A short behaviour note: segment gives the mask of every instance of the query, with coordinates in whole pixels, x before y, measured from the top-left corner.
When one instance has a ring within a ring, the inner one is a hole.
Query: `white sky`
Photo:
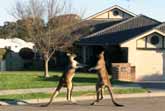
[[[143,14],[155,19],[159,20],[160,21],[165,21],[165,0],[129,0],[129,3],[128,0],[70,0],[73,4],[76,10],[77,8],[79,12],[80,11],[85,10],[85,17],[89,16],[105,9],[110,7],[114,5],[119,5],[124,8],[136,14]],[[0,25],[4,25],[2,24],[6,21],[12,21],[14,20],[10,15],[9,13],[14,5],[14,4],[16,0],[0,0]],[[25,0],[20,0],[23,1]]]

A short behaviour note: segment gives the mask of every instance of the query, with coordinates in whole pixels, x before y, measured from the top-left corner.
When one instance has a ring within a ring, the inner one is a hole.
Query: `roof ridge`
[[[90,37],[98,34],[110,29],[114,27],[129,21],[138,17],[140,17],[138,16],[140,15],[136,16],[132,18],[128,19],[124,21],[121,21],[121,22],[110,27],[108,27],[102,30],[95,33],[89,35],[84,38],[89,38]]]
[[[163,23],[159,21],[148,16],[142,14],[138,14],[140,15],[153,21],[161,23]]]
[[[89,37],[97,35],[102,33],[103,32],[104,32],[112,28],[117,26],[128,22],[142,16],[149,19],[153,20],[153,21],[161,23],[161,22],[151,18],[141,14],[139,15],[138,15],[134,17],[124,20],[126,21],[121,21],[121,22],[110,27],[108,27],[102,30],[92,34],[85,37],[83,38],[89,38]]]
[[[161,26],[165,25],[165,23],[161,23],[161,24],[155,27],[154,29],[160,28]]]
[[[130,12],[128,13],[134,16],[138,16],[136,14],[122,7],[118,5],[115,5],[113,6],[121,9],[125,11],[126,12]]]
[[[110,7],[96,13],[86,18],[86,20],[88,20],[92,17],[104,12],[105,12],[114,8],[118,8],[123,11],[125,12],[129,12],[127,13],[135,17],[137,15],[132,12],[118,5],[114,5]]]

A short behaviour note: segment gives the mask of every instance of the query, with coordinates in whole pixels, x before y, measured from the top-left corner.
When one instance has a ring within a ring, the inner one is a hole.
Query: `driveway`
[[[146,88],[152,91],[165,91],[165,82],[163,81],[150,81],[146,82],[141,82],[137,83],[138,85],[144,88]]]

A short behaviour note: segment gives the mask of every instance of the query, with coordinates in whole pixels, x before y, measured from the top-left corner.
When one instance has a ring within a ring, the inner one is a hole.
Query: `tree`
[[[5,22],[3,27],[2,25],[0,28],[0,38],[11,38],[15,36],[16,36],[16,29],[15,31],[16,27],[16,23],[14,22]]]
[[[17,22],[17,35],[27,41],[31,41],[31,42],[35,43],[35,46],[38,51],[43,54],[43,58],[45,63],[45,70],[44,75],[45,77],[49,77],[48,70],[48,63],[53,54],[58,50],[67,51],[78,38],[79,38],[79,34],[72,33],[77,29],[75,28],[76,24],[80,22],[81,20],[80,16],[73,14],[71,14],[72,10],[71,11],[72,6],[67,2],[65,2],[61,0],[30,0],[27,2],[16,2],[16,4],[13,12],[12,13],[13,16],[18,19]]]

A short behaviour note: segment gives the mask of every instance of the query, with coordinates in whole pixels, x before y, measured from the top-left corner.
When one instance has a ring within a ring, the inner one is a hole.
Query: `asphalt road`
[[[123,104],[126,106],[122,107],[117,107],[112,104],[110,100],[104,100],[100,103],[94,106],[90,106],[91,101],[79,101],[77,105],[72,105],[66,102],[61,102],[55,103],[51,105],[48,107],[40,107],[40,105],[38,104],[29,105],[13,106],[0,106],[0,111],[165,111],[165,97],[156,97],[152,98],[150,97],[148,98],[139,98],[121,99],[117,99],[118,102]]]

